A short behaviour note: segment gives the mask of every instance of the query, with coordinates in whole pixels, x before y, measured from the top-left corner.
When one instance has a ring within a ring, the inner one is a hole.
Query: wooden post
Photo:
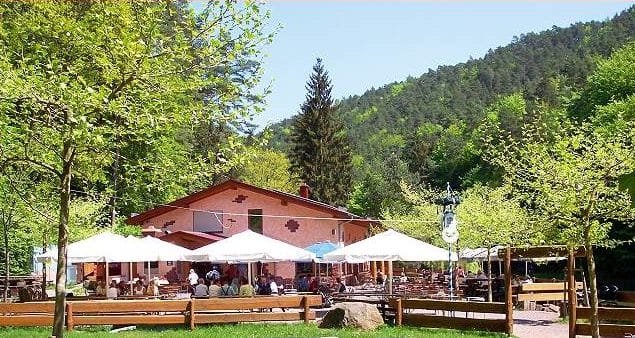
[[[567,265],[568,298],[569,331],[569,338],[576,338],[576,327],[577,315],[576,311],[577,303],[576,287],[575,276],[575,257],[574,253],[573,248],[569,248],[569,251]]]
[[[309,299],[306,297],[308,296],[303,296],[304,317],[304,323],[307,324],[309,323],[309,314],[310,310],[309,305]]]
[[[399,297],[396,301],[396,324],[397,326],[401,326],[402,324],[403,309],[402,308],[402,299],[400,298]]]
[[[512,274],[511,269],[511,248],[507,245],[505,253],[505,272],[504,276],[505,280],[505,295],[506,311],[505,315],[506,321],[506,334],[511,335],[513,334],[513,308],[512,291],[511,278]]]
[[[191,299],[188,304],[189,316],[189,322],[190,330],[194,330],[195,326],[195,315],[194,301],[195,300]]]
[[[72,303],[68,302],[70,303],[66,303],[66,327],[67,331],[72,331],[74,328],[74,323],[72,307]]]
[[[373,281],[373,283],[376,278],[377,274],[377,265],[375,261],[371,261],[370,264],[370,268],[371,274]]]

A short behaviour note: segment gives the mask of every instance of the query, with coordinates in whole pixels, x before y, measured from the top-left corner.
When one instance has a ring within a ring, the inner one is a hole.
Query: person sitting
[[[149,281],[146,291],[146,295],[151,296],[159,296],[159,292],[158,283],[157,285],[158,278],[155,277]]]
[[[255,295],[255,291],[252,285],[249,284],[246,278],[242,278],[241,280],[241,284],[238,295],[241,297],[254,297]]]
[[[481,270],[479,270],[477,275],[476,278],[479,279],[488,279],[487,275]]]
[[[141,280],[137,280],[133,289],[133,295],[138,296],[143,296],[145,293],[145,286],[144,288],[143,283]]]
[[[199,278],[198,281],[198,283],[195,288],[194,296],[197,297],[209,297],[208,288],[205,284],[205,280],[203,278]]]
[[[524,284],[531,284],[533,283],[533,279],[528,274],[522,281],[521,283]]]
[[[217,297],[221,295],[221,292],[220,279],[214,279],[208,289],[208,293],[210,298],[215,297]]]
[[[318,278],[312,277],[309,286],[309,292],[316,293],[318,292],[319,285],[318,280]]]
[[[338,287],[337,285],[337,287],[338,293],[342,293],[347,291],[347,290],[346,286],[344,282],[341,278],[342,277],[337,277],[336,279]]]
[[[309,291],[309,284],[306,276],[303,276],[299,279],[297,288],[298,288],[297,292],[305,292]]]
[[[221,291],[220,295],[223,296],[235,296],[236,294],[234,290],[230,284],[229,285],[229,281],[226,277],[224,280],[223,286],[221,287]]]
[[[101,280],[97,282],[97,286],[95,291],[95,295],[98,297],[105,297],[107,293],[107,290],[105,286],[103,280],[102,282]]]
[[[258,284],[258,291],[257,289],[258,295],[271,295],[272,291],[270,282],[267,281],[265,277],[260,277]]]
[[[378,270],[376,278],[377,285],[384,285],[384,278],[383,274],[381,270]]]
[[[234,277],[231,282],[230,286],[233,290],[235,295],[237,295],[240,287],[240,285],[239,281],[237,277]]]
[[[118,297],[119,295],[119,289],[116,280],[112,280],[106,294],[107,297],[113,299]]]
[[[270,283],[269,283],[272,296],[273,295],[279,295],[279,289],[274,277],[270,275],[269,279]]]
[[[408,279],[404,272],[402,272],[400,278],[400,283],[404,283],[408,282]]]
[[[119,295],[128,295],[129,293],[128,286],[126,282],[122,280],[119,281],[118,285],[119,291]]]

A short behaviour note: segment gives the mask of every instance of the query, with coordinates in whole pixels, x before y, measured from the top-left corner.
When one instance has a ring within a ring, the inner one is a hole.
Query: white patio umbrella
[[[188,261],[185,256],[192,253],[192,250],[167,242],[151,236],[147,236],[140,239],[135,237],[127,237],[137,241],[138,245],[138,251],[140,251],[144,262],[148,262],[148,271],[147,275],[150,279],[150,262],[155,261]]]
[[[108,262],[131,262],[142,261],[134,241],[123,236],[109,232],[104,232],[83,240],[69,244],[67,248],[67,259],[68,263],[87,263],[106,262],[106,280],[108,280]],[[46,253],[35,257],[37,261],[42,262],[57,261],[57,251],[49,251]]]
[[[355,263],[371,261],[389,261],[388,287],[392,293],[392,261],[447,261],[450,257],[453,261],[457,261],[457,255],[446,250],[390,229],[389,230],[363,240],[333,251],[324,255],[324,260],[335,261],[343,261],[351,263]]]
[[[232,263],[276,262],[283,261],[292,261],[309,262],[316,258],[315,254],[282,241],[278,240],[247,230],[230,237],[194,250],[189,254],[184,257],[192,261],[202,261]],[[248,276],[251,283],[251,264],[248,264]]]

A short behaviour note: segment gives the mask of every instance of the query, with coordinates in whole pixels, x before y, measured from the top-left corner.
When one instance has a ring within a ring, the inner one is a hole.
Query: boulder
[[[365,330],[372,330],[384,324],[381,314],[375,305],[359,302],[346,302],[336,304],[324,317],[319,326],[321,328],[339,328],[350,327]]]

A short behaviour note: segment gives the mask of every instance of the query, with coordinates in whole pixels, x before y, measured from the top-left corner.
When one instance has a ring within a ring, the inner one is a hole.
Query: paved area
[[[557,313],[541,311],[514,311],[514,335],[520,338],[531,338],[535,337],[542,338],[564,338],[568,337],[568,323],[560,321]]]

